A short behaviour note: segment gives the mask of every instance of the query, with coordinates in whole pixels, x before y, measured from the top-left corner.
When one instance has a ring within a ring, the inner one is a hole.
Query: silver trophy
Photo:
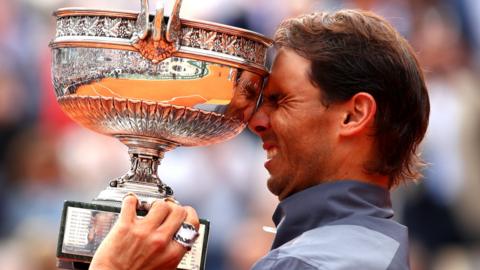
[[[154,15],[149,13],[148,0],[141,0],[141,12],[132,12],[71,8],[57,10],[54,14],[57,24],[56,35],[51,44],[53,58],[52,77],[58,102],[65,113],[81,125],[94,131],[117,138],[127,146],[131,161],[131,168],[126,174],[109,182],[109,186],[90,203],[66,202],[64,209],[57,253],[60,268],[81,268],[83,263],[88,263],[105,233],[96,235],[92,233],[92,227],[104,226],[93,231],[107,232],[114,222],[122,200],[127,193],[134,192],[142,203],[148,203],[154,199],[173,198],[174,191],[157,176],[157,169],[165,152],[180,146],[202,146],[224,141],[233,137],[241,132],[256,108],[264,78],[267,74],[266,63],[266,52],[272,41],[257,33],[229,26],[209,22],[180,19],[181,0],[176,0],[171,15],[166,17],[162,6],[158,6]],[[180,269],[201,269],[204,263],[205,247],[208,231],[208,222],[203,221],[198,242],[197,254],[188,259]],[[142,204],[138,213],[142,215]]]

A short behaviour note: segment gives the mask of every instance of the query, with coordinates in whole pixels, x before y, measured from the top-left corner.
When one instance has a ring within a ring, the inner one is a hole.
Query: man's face
[[[340,115],[336,110],[334,105],[324,106],[321,101],[321,90],[314,86],[309,79],[310,62],[289,49],[283,48],[279,50],[273,65],[272,71],[263,93],[263,101],[249,123],[249,128],[263,140],[263,147],[267,152],[267,161],[264,166],[271,174],[267,184],[270,191],[278,196],[281,200],[292,194],[328,179],[335,171],[331,158],[336,140],[336,124],[339,120]]]

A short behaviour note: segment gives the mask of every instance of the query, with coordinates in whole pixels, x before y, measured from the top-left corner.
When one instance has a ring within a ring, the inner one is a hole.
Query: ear
[[[370,129],[373,125],[374,120],[376,112],[376,102],[372,95],[364,92],[360,92],[355,94],[352,98],[343,104],[342,103],[344,110],[343,121],[340,128],[340,135],[345,136],[350,136],[365,132]]]

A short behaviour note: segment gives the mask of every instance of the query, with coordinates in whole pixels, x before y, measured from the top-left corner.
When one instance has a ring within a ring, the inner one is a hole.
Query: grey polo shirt
[[[408,254],[408,232],[406,227],[392,220],[393,215],[389,191],[377,186],[355,181],[342,180],[318,185],[299,192],[283,200],[278,206],[272,218],[278,228],[271,251],[253,266],[253,270],[260,270],[273,269],[279,270],[306,269],[345,269],[392,270],[409,269]]]

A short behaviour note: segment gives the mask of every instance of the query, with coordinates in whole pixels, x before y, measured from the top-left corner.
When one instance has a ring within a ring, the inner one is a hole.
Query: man
[[[115,217],[114,213],[110,212],[105,212],[94,211],[92,214],[91,222],[87,236],[87,241],[86,249],[92,252],[91,253],[92,255],[96,249],[97,249],[112,227],[115,221]]]
[[[418,179],[421,160],[415,152],[428,126],[429,102],[423,76],[411,47],[385,20],[371,13],[351,10],[344,10],[332,13],[316,13],[287,20],[281,24],[275,36],[277,55],[267,84],[263,93],[263,101],[249,123],[250,129],[261,137],[268,159],[265,166],[271,175],[267,183],[270,191],[279,197],[280,203],[273,217],[278,229],[271,251],[252,267],[256,270],[271,269],[408,269],[408,237],[406,228],[392,220],[393,213],[389,197],[389,189],[405,180]],[[181,207],[168,202],[155,202],[145,220],[137,220],[134,215],[136,200],[132,195],[125,199],[120,221],[100,247],[90,269],[174,269],[186,249],[171,239],[183,220],[198,226],[198,219],[193,209]]]

